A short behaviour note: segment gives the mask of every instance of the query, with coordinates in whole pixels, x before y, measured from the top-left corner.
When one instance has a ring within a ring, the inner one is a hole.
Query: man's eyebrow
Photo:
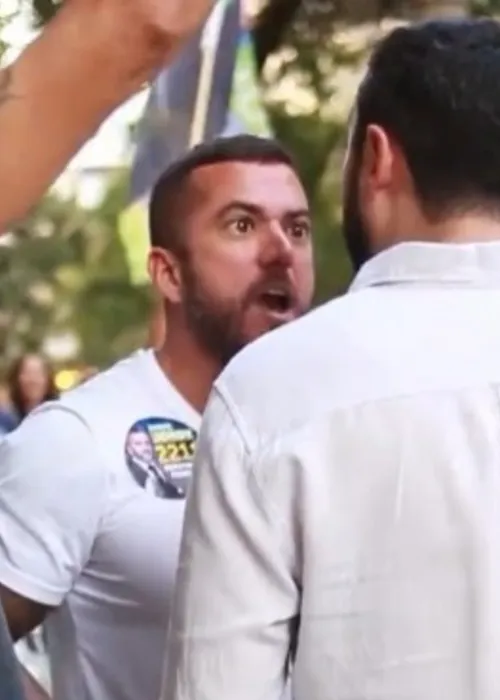
[[[263,214],[263,208],[253,203],[241,200],[233,200],[222,207],[217,213],[217,217],[223,217],[228,214],[236,210],[243,211],[250,214],[258,216]]]
[[[310,220],[312,218],[310,210],[306,208],[301,208],[297,209],[286,212],[285,217],[288,218],[306,218]]]
[[[217,217],[222,217],[236,210],[242,211],[257,216],[265,215],[264,209],[257,204],[241,200],[233,200],[220,209],[217,213]],[[311,211],[303,207],[302,208],[294,209],[284,212],[283,218],[291,219],[300,218],[304,218],[311,219]]]

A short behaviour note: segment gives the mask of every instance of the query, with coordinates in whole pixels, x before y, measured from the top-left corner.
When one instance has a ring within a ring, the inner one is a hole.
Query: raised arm
[[[141,88],[171,57],[178,47],[202,23],[214,0],[111,0],[71,0],[65,3],[55,18],[15,62],[0,73],[0,229],[0,233],[5,231],[13,220],[23,216],[64,168],[69,160],[112,110]]]

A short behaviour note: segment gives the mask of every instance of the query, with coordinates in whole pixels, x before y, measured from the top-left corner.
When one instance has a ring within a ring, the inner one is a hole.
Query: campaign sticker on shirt
[[[155,417],[138,420],[128,431],[125,446],[125,453],[127,465],[134,479],[142,488],[158,497],[166,499],[181,499],[185,498],[191,476],[193,459],[197,436],[196,431],[184,423],[174,419]]]

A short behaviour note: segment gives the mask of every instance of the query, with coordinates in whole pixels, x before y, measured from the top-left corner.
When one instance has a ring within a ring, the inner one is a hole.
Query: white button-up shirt
[[[282,691],[288,660],[292,656],[294,700],[500,700],[500,244],[401,244],[375,257],[361,270],[349,293],[244,349],[217,381],[203,422],[187,511],[162,700],[276,700]]]

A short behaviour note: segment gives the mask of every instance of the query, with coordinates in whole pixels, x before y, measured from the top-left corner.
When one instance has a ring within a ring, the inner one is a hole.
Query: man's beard
[[[245,335],[242,327],[246,310],[255,298],[253,290],[249,290],[246,296],[240,301],[225,305],[219,300],[214,298],[201,283],[188,257],[183,262],[182,272],[184,291],[184,306],[187,324],[200,346],[219,363],[221,368],[225,367],[232,358],[250,342],[256,338],[250,338]]]
[[[372,254],[368,231],[364,223],[359,203],[358,186],[358,177],[359,173],[358,158],[355,157],[349,168],[344,186],[343,211],[343,234],[349,256],[355,273],[372,257]]]

